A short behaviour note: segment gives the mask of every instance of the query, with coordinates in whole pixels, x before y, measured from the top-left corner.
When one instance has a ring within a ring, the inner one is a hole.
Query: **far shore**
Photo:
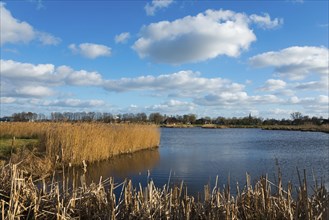
[[[208,124],[203,125],[181,124],[162,124],[164,125],[160,125],[160,127],[169,128],[193,128],[214,129],[218,129],[239,128],[256,128],[264,130],[279,130],[294,131],[315,132],[320,132],[329,133],[329,125],[228,125]]]

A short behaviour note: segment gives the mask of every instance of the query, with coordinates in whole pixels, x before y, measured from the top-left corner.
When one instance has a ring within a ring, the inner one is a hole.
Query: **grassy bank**
[[[38,139],[34,139],[16,138],[0,138],[0,159],[5,159],[10,157],[11,153],[16,151],[21,148],[26,147],[30,148],[31,149],[38,146],[39,145],[39,141]]]
[[[313,124],[307,125],[225,125],[211,124],[199,125],[195,124],[191,125],[179,124],[171,124],[167,125],[161,125],[161,127],[170,128],[192,128],[199,127],[207,129],[213,129],[234,128],[258,128],[266,130],[280,130],[297,131],[301,131],[320,132],[329,133],[329,125],[311,125]]]
[[[38,188],[31,177],[24,176],[23,172],[17,169],[16,165],[10,164],[0,169],[0,207],[2,219],[125,219],[324,219],[328,219],[329,195],[327,189],[322,185],[315,185],[312,193],[308,192],[306,179],[300,181],[300,186],[296,186],[297,196],[293,198],[292,191],[296,188],[289,184],[284,188],[279,177],[277,185],[270,182],[265,176],[253,185],[250,182],[251,177],[247,174],[245,186],[237,187],[237,195],[231,195],[229,184],[221,190],[216,183],[213,187],[206,185],[201,196],[197,198],[188,195],[188,186],[184,186],[183,181],[180,186],[164,186],[160,188],[156,187],[153,181],[149,181],[146,187],[133,188],[132,182],[128,180],[120,184],[115,184],[112,178],[104,180],[100,179],[99,182],[88,185],[84,182],[84,174],[78,178],[70,181],[54,182],[50,185],[46,185],[45,180]],[[115,195],[115,191],[120,192]]]
[[[133,124],[125,125],[118,125],[94,123],[33,123],[24,122],[20,123],[0,123],[0,138],[5,142],[9,143],[15,136],[16,144],[17,140],[30,139],[36,139],[38,142],[37,150],[43,153],[52,160],[58,160],[66,164],[79,164],[83,161],[92,162],[107,159],[115,155],[134,152],[140,150],[155,147],[159,145],[160,135],[158,128],[152,125],[137,125]],[[1,147],[5,152],[7,147]]]
[[[267,130],[283,130],[300,131],[305,131],[316,132],[320,132],[329,133],[329,125],[285,125],[287,126],[279,125],[273,125],[269,126],[261,126],[262,129]]]

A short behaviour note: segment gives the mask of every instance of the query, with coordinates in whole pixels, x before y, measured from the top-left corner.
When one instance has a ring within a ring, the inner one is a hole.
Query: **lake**
[[[218,174],[220,189],[230,180],[231,187],[234,194],[236,182],[238,182],[241,189],[246,183],[246,171],[250,174],[253,183],[263,175],[268,174],[269,179],[274,182],[277,180],[278,166],[282,171],[284,188],[289,179],[294,185],[298,185],[297,167],[303,178],[303,170],[306,169],[308,184],[314,186],[313,174],[319,181],[321,177],[329,189],[329,134],[317,132],[310,132],[251,129],[213,129],[191,128],[161,128],[161,141],[159,149],[147,150],[132,154],[119,156],[113,159],[89,165],[87,180],[98,182],[100,176],[104,178],[113,176],[118,183],[125,178],[132,179],[134,184],[145,184],[148,178],[153,179],[157,186],[161,187],[168,182],[170,176],[170,184],[178,184],[183,180],[188,187],[188,192],[195,196],[198,191],[203,191],[203,186],[209,183],[213,185]]]

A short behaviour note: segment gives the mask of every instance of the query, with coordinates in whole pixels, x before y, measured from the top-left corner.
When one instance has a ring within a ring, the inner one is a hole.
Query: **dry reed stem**
[[[64,187],[58,182],[54,182],[49,186],[37,187],[30,176],[25,176],[14,163],[1,168],[0,173],[3,178],[0,179],[0,207],[2,219],[32,219],[36,218],[43,219],[324,219],[328,219],[329,193],[323,185],[315,186],[313,195],[307,195],[307,183],[305,179],[299,187],[297,196],[294,200],[292,194],[292,185],[288,183],[287,191],[276,184],[277,192],[273,195],[270,187],[274,185],[265,176],[252,186],[248,184],[234,196],[228,192],[228,186],[221,192],[217,186],[210,192],[210,186],[205,187],[204,201],[196,201],[194,197],[187,194],[187,187],[182,184],[179,186],[158,188],[151,179],[145,187],[133,188],[132,182],[127,180],[120,184],[115,184],[112,178],[105,180],[100,179],[99,183],[93,183],[87,186],[84,182],[79,186],[73,181]],[[119,198],[116,197],[115,190],[121,188]]]

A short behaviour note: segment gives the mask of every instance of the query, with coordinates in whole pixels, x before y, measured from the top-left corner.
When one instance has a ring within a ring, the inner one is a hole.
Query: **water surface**
[[[112,160],[94,164],[88,167],[89,179],[97,182],[101,174],[103,177],[114,176],[118,182],[126,178],[131,178],[133,182],[145,184],[147,180],[148,170],[150,174],[149,178],[153,179],[159,187],[167,183],[170,176],[171,185],[183,181],[187,184],[189,192],[193,194],[202,190],[204,185],[208,183],[213,184],[217,175],[219,176],[219,187],[226,185],[229,179],[231,186],[239,182],[240,188],[244,186],[246,179],[246,171],[250,174],[253,182],[263,175],[268,174],[269,179],[275,183],[279,166],[282,171],[284,184],[289,180],[298,185],[297,167],[302,173],[305,168],[309,183],[313,184],[313,173],[318,179],[322,178],[329,188],[329,135],[324,133],[316,132],[284,131],[276,131],[256,129],[212,129],[190,128],[161,128],[161,143],[159,149],[142,151],[134,154],[120,156]]]

